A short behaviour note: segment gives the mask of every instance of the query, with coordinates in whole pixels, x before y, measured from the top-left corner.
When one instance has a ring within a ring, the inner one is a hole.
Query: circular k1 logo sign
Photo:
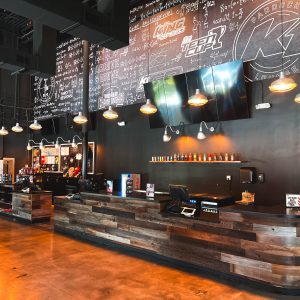
[[[258,6],[243,22],[239,28],[234,41],[233,50],[233,59],[238,60],[249,61],[251,79],[258,80],[273,77],[279,73],[283,68],[287,74],[299,72],[300,46],[299,42],[300,40],[300,1],[290,1],[284,0],[281,7],[281,0],[268,0]]]

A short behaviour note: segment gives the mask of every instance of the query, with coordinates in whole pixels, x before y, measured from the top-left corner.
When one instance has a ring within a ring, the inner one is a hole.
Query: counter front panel
[[[233,207],[220,209],[220,222],[209,222],[163,214],[168,199],[167,195],[154,201],[133,197],[123,198],[116,195],[82,193],[82,202],[70,201],[62,197],[55,198],[55,230],[62,232],[72,234],[88,240],[97,241],[101,243],[107,241],[149,251],[153,253],[198,267],[212,270],[221,274],[233,275],[260,284],[289,293],[300,294],[300,218],[269,213],[257,213],[249,211]]]

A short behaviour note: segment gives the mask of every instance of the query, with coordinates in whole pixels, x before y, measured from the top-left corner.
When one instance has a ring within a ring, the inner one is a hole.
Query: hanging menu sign
[[[139,6],[131,10],[130,19],[130,45],[114,52],[96,45],[91,45],[90,64],[90,111],[106,108],[110,104],[117,106],[128,105],[145,101],[143,87],[144,83],[204,67],[241,59],[247,63],[245,67],[246,76],[250,81],[267,79],[277,76],[283,67],[287,74],[300,72],[300,0],[283,0],[281,5],[281,0],[210,0],[194,0],[186,1],[182,0],[164,1],[155,0]],[[78,112],[81,106],[82,90],[82,42],[75,38],[58,46],[57,51],[57,74],[55,78],[47,79],[36,78],[34,86],[35,118],[41,118],[50,117],[68,112]]]

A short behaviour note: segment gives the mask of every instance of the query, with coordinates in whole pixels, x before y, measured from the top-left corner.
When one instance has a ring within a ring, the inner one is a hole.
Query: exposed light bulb
[[[30,129],[35,130],[41,130],[42,128],[41,124],[37,122],[39,121],[35,120],[34,121],[30,126],[29,125]]]
[[[76,123],[81,125],[87,123],[88,121],[87,117],[82,114],[82,112],[79,112],[78,115],[73,118],[73,121]]]
[[[110,120],[117,119],[118,117],[118,113],[112,109],[112,106],[109,106],[108,110],[107,110],[103,113],[103,117]]]
[[[44,149],[44,146],[42,140],[39,145],[39,149],[42,150]]]
[[[20,123],[16,123],[16,125],[11,128],[11,130],[17,133],[19,133],[23,131],[23,128],[18,124]]]
[[[55,145],[55,148],[58,149],[59,149],[60,146],[57,138]]]
[[[153,114],[157,112],[157,107],[151,103],[150,99],[147,99],[145,104],[144,104],[140,107],[140,111],[144,114],[148,115]]]

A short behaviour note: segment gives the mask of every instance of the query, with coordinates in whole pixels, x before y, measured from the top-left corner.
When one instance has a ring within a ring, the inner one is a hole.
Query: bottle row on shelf
[[[222,162],[239,161],[239,155],[236,153],[191,153],[187,154],[181,153],[176,154],[172,155],[152,156],[151,161],[152,162],[170,162],[181,161],[200,162]]]

